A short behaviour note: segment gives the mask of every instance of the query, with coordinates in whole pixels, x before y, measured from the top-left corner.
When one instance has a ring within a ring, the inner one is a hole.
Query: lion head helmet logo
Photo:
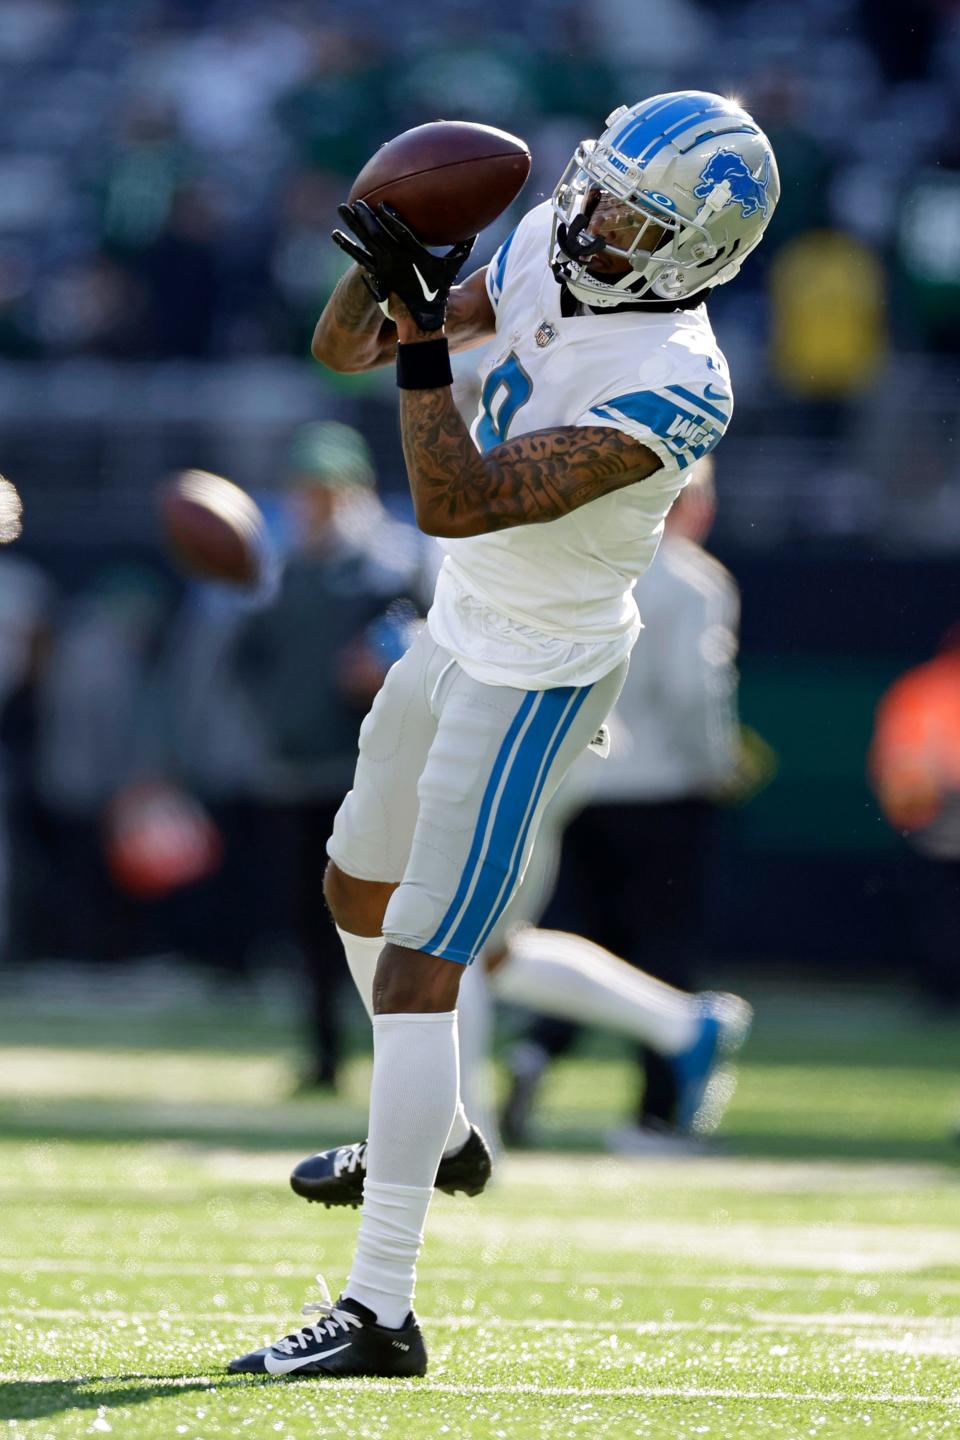
[[[708,160],[700,176],[700,182],[692,192],[697,198],[705,199],[716,185],[726,182],[730,190],[730,198],[726,203],[739,203],[744,218],[759,212],[766,216],[768,209],[767,188],[770,170],[770,154],[765,156],[762,174],[758,177],[752,173],[742,155],[732,150],[720,149]]]

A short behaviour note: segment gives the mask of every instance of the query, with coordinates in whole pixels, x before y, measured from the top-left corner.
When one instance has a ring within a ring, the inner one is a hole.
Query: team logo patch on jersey
[[[766,154],[762,174],[758,177],[753,175],[743,157],[737,151],[720,149],[708,160],[700,176],[700,183],[694,187],[693,195],[704,200],[716,185],[726,182],[731,195],[726,204],[739,203],[744,219],[759,211],[766,216],[768,210],[767,187],[769,180],[770,158]]]
[[[549,321],[543,320],[535,333],[535,339],[536,343],[539,348],[544,348],[550,344],[556,337],[558,333],[553,325]]]

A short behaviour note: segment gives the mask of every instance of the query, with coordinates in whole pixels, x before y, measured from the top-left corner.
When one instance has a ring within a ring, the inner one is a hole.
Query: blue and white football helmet
[[[761,238],[779,197],[780,183],[775,157],[767,137],[736,101],[705,92],[693,91],[664,94],[612,112],[599,139],[582,141],[554,192],[550,262],[556,276],[580,301],[594,308],[679,300],[732,279]],[[596,258],[602,252],[625,259],[630,267],[623,275],[609,274],[609,263]]]

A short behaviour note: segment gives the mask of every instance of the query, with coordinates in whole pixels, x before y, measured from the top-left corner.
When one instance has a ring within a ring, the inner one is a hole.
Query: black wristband
[[[452,385],[453,379],[447,339],[443,336],[433,340],[410,343],[397,343],[397,384],[400,389],[415,390],[436,389]]]

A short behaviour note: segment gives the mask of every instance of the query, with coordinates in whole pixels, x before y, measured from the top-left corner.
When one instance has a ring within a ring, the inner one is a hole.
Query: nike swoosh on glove
[[[332,232],[333,241],[360,266],[365,282],[383,309],[391,293],[398,296],[422,331],[435,331],[442,328],[450,289],[473,248],[476,237],[455,244],[444,255],[437,255],[423,245],[401,219],[394,208],[382,203],[374,210],[362,200],[338,206],[338,215],[356,237],[356,242],[339,229]]]

